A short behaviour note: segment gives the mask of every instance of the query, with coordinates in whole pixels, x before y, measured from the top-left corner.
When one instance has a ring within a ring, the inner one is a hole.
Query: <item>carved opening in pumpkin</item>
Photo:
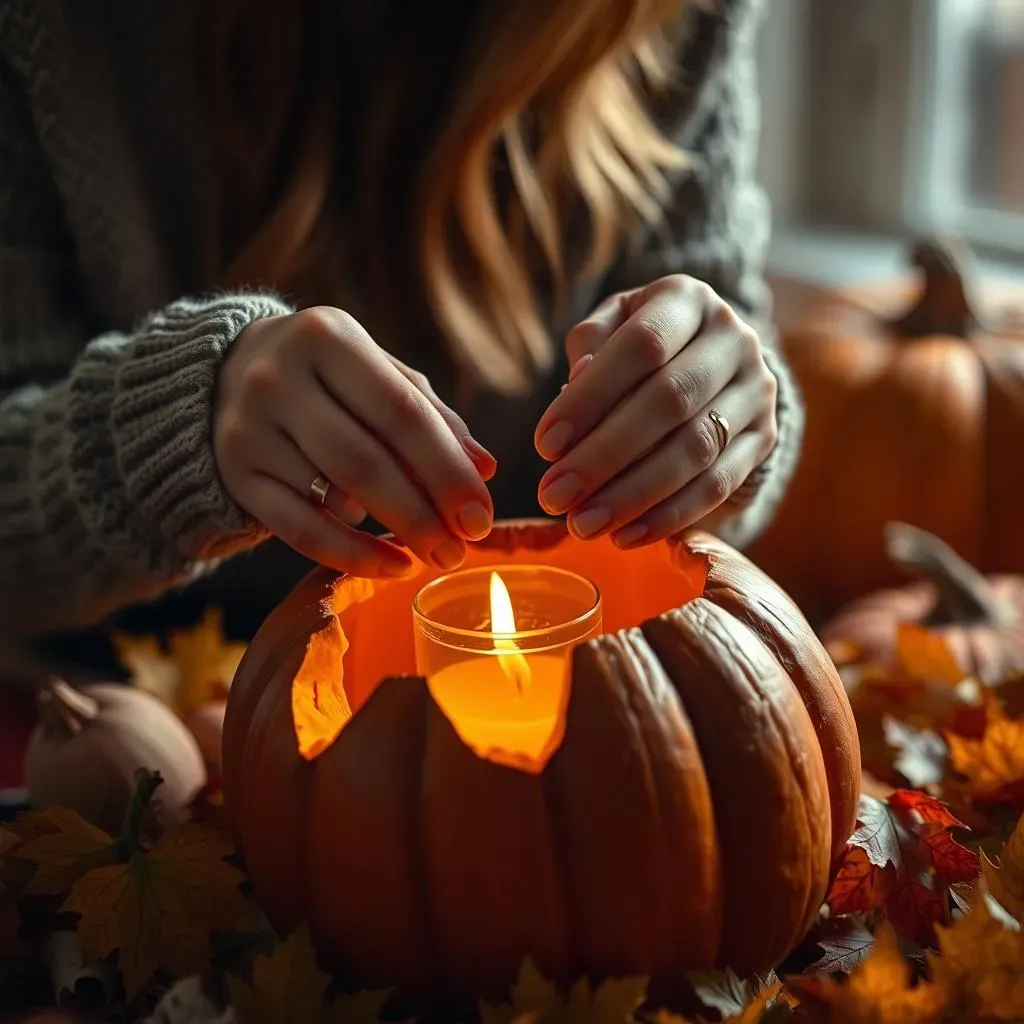
[[[310,637],[292,688],[292,711],[301,757],[313,760],[337,739],[348,720],[362,708],[384,678],[415,675],[416,667],[412,604],[417,591],[443,573],[418,563],[415,572],[404,580],[367,581],[341,578],[333,589],[329,608],[324,609],[324,625]],[[526,534],[520,547],[484,542],[470,547],[464,568],[498,567],[526,562],[552,566],[577,574],[593,582],[603,597],[603,632],[610,633],[635,626],[703,595],[708,569],[706,557],[693,555],[680,544],[660,544],[628,552],[619,550],[608,538],[583,543],[566,534],[555,545],[534,546]],[[540,771],[558,748],[571,690],[561,702],[552,742],[526,756],[503,756],[495,751],[476,753],[521,770]]]

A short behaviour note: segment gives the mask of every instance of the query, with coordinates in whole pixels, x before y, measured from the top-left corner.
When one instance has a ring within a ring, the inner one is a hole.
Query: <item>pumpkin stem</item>
[[[117,843],[119,860],[127,860],[142,847],[141,837],[143,824],[154,794],[164,780],[159,772],[140,767],[135,773],[135,788],[132,799],[126,811],[123,826]]]
[[[74,688],[61,678],[50,679],[40,690],[37,696],[37,713],[46,735],[52,739],[70,739],[80,734],[99,714],[99,703],[92,697]]]
[[[909,263],[923,273],[923,289],[917,304],[907,313],[892,325],[903,338],[911,339],[934,335],[945,335],[967,339],[979,330],[981,324],[972,301],[968,282],[971,276],[969,269],[974,258],[965,243],[949,239],[926,238],[916,241],[910,250]]]
[[[921,529],[903,523],[891,522],[885,526],[885,550],[890,561],[912,575],[923,577],[933,584],[937,592],[936,602],[924,624],[932,627],[954,624],[970,624],[1004,626],[1013,624],[1018,617],[1012,607],[998,597],[984,575],[962,558],[941,539]]]

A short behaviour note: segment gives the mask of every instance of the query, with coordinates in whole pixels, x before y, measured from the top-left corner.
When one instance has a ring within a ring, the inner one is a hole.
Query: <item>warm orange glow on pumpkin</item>
[[[486,541],[470,546],[464,571],[445,577],[422,565],[410,579],[363,584],[317,569],[273,612],[250,644],[231,689],[223,740],[224,801],[256,895],[275,928],[286,934],[308,919],[322,962],[369,988],[391,988],[428,999],[496,997],[507,991],[526,955],[553,979],[647,974],[655,985],[674,985],[684,970],[729,966],[743,975],[779,963],[817,917],[833,856],[844,848],[857,814],[861,759],[852,714],[836,670],[797,607],[744,556],[707,534],[692,531],[675,542],[624,553],[607,540],[577,542],[560,523],[499,523]],[[409,613],[428,587],[449,585],[462,603],[431,620],[463,623],[461,646],[428,672],[468,663],[477,683],[488,664],[487,693],[504,681],[508,700],[553,701],[531,626],[570,619],[558,605],[538,610],[522,579],[532,571],[580,576],[600,592],[603,634],[572,647],[569,671],[561,676],[553,752],[540,770],[480,754],[462,738],[468,706],[450,716],[422,672],[418,630]],[[496,568],[511,594],[517,650],[530,664],[532,682],[521,696],[501,670],[489,606],[489,578]]]

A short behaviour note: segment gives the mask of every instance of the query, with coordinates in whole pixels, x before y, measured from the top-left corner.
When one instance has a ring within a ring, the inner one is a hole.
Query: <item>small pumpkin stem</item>
[[[37,710],[41,724],[48,737],[54,739],[70,739],[80,734],[99,714],[99,704],[94,698],[76,689],[60,678],[52,678],[40,690],[37,696]]]
[[[131,801],[126,811],[121,833],[118,839],[119,859],[127,859],[142,847],[141,841],[144,819],[156,791],[164,781],[160,773],[144,768],[138,768],[135,773],[135,790]]]
[[[885,526],[885,547],[888,559],[911,575],[926,578],[937,589],[937,601],[924,624],[931,627],[954,624],[970,624],[1004,626],[1013,624],[1018,618],[1013,608],[997,596],[986,578],[939,538],[921,529],[903,523],[891,522]]]
[[[934,335],[954,336],[966,339],[974,335],[982,326],[970,295],[969,268],[974,258],[963,242],[927,237],[916,242],[910,250],[909,263],[923,273],[923,289],[917,304],[906,314],[892,325],[902,337],[910,339]]]

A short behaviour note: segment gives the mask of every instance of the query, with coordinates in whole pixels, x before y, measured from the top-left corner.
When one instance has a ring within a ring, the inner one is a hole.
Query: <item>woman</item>
[[[800,403],[772,340],[761,268],[769,216],[754,179],[757,125],[753,52],[759,0],[504,0],[449,0],[445,3],[237,0],[189,5],[152,0],[0,1],[0,622],[21,632],[85,623],[198,577],[273,534],[306,557],[366,576],[407,573],[407,551],[356,526],[368,512],[417,556],[451,568],[498,514],[563,513],[579,537],[610,535],[624,547],[648,544],[700,521],[741,545],[762,529],[788,480],[800,442]]]

